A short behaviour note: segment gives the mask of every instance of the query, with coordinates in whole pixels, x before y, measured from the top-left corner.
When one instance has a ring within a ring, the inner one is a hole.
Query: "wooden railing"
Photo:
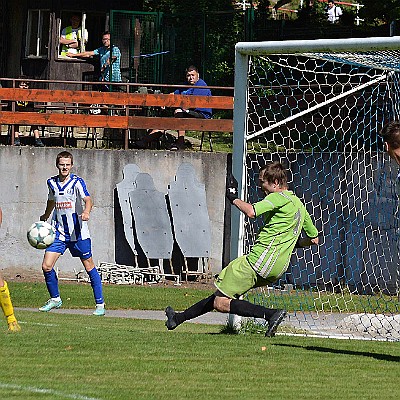
[[[211,108],[215,110],[233,110],[233,96],[197,96],[166,94],[154,94],[64,90],[28,89],[14,88],[0,88],[0,98],[1,102],[29,101],[38,104],[43,104],[41,112],[15,112],[15,106],[0,111],[0,124],[39,125],[50,127],[70,127],[109,128],[122,130],[124,137],[124,148],[127,149],[129,145],[129,129],[149,129],[158,128],[168,130],[182,130],[228,132],[233,132],[233,119],[209,119],[158,117],[142,115],[147,107],[186,108]],[[80,113],[92,104],[98,104],[108,111],[109,115]]]

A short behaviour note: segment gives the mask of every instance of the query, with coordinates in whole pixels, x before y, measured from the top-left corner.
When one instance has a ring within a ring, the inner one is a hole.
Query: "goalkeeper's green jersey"
[[[247,256],[247,260],[251,266],[260,276],[269,280],[272,282],[276,280],[285,272],[288,267],[291,255],[303,228],[308,237],[313,238],[318,237],[318,232],[311,219],[309,214],[300,200],[292,191],[286,190],[281,192],[270,193],[263,200],[253,204],[256,216],[257,217],[262,215],[264,219],[264,224],[259,233],[255,243]]]

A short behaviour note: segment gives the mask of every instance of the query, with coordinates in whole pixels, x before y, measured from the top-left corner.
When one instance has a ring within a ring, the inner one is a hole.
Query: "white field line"
[[[16,390],[24,392],[36,393],[47,394],[52,396],[56,396],[60,398],[70,399],[77,400],[102,400],[98,398],[88,397],[83,395],[75,394],[69,394],[58,391],[30,386],[2,383],[0,381],[0,388]]]
[[[18,319],[18,323],[24,325],[28,325],[42,326],[51,327],[55,327],[59,326],[59,324],[47,323],[43,323],[27,322],[19,320]]]

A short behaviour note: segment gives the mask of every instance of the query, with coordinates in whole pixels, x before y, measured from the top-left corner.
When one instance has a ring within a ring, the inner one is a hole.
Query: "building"
[[[65,80],[71,81],[88,80],[94,76],[98,66],[96,60],[86,60],[72,59],[62,56],[59,39],[62,28],[71,25],[70,20],[72,15],[77,13],[81,15],[83,26],[88,30],[88,39],[85,46],[88,51],[101,46],[101,33],[110,28],[110,16],[111,10],[142,10],[143,0],[130,0],[94,1],[90,2],[82,0],[20,0],[16,2],[0,0],[0,51],[2,55],[0,63],[0,76],[15,78],[22,74],[34,79]]]

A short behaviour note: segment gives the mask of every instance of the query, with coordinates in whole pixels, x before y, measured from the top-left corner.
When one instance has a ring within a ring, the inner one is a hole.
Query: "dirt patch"
[[[1,271],[5,279],[9,281],[35,282],[40,281],[44,281],[43,275],[41,270],[23,268],[19,267],[9,267],[2,270]]]

